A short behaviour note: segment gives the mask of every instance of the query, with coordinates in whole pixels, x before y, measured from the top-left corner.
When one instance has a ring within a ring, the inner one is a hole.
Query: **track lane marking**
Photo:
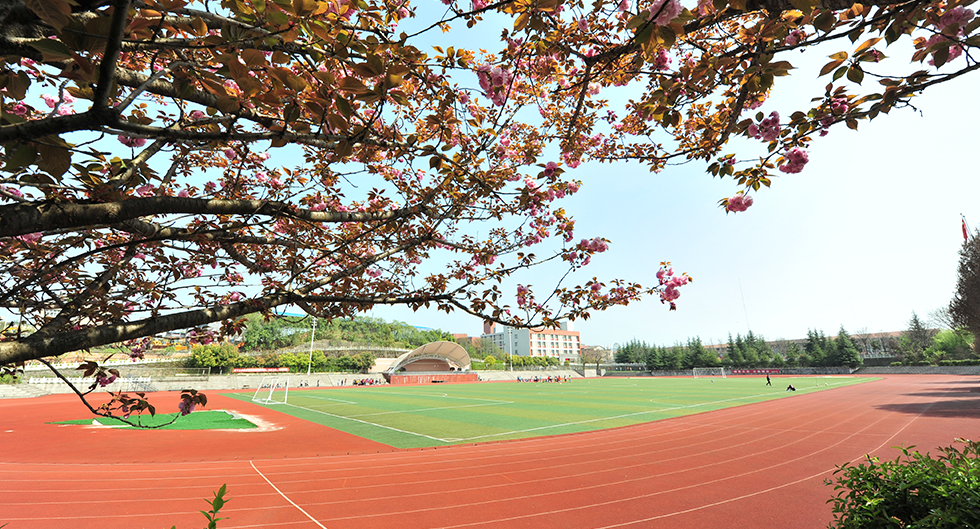
[[[314,523],[322,529],[328,529],[294,502],[279,489],[255,466],[253,461],[250,460],[249,463],[256,473],[284,499],[302,513]]]

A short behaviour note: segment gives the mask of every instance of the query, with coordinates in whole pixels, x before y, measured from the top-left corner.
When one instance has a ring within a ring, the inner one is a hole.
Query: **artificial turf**
[[[838,376],[834,377],[773,377],[773,386],[765,386],[765,378],[749,377],[727,378],[658,378],[652,377],[585,379],[574,379],[568,383],[480,383],[431,386],[385,386],[290,390],[287,403],[269,405],[275,410],[398,448],[410,448],[493,441],[580,432],[624,426],[798,395],[874,380],[870,378]],[[252,393],[236,393],[225,396],[251,401]],[[796,392],[785,391],[790,384],[797,388]]]
[[[214,410],[210,411],[197,411],[179,418],[173,423],[155,429],[178,430],[240,429],[256,428],[255,424],[243,418],[237,417],[225,410]],[[125,429],[135,429],[137,428],[117,419],[99,417],[85,419],[53,422],[49,424],[63,424],[94,425]],[[166,414],[131,416],[130,421],[146,426],[155,426],[169,422],[178,414]]]

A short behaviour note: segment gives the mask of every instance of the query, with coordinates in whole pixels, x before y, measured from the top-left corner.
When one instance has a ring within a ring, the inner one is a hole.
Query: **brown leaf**
[[[32,11],[39,17],[57,30],[61,30],[70,22],[71,6],[74,3],[69,0],[24,0],[24,5]]]

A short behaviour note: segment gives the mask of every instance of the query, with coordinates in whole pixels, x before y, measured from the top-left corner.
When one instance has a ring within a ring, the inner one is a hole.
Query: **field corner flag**
[[[964,239],[965,242],[969,242],[969,233],[966,221],[964,216],[961,213],[961,222],[962,232]]]

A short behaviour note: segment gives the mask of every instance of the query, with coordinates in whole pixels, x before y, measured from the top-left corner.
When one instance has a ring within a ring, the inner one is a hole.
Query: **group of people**
[[[363,379],[356,379],[352,380],[350,385],[357,386],[367,386],[380,385],[384,383],[384,381],[379,379],[369,378]],[[348,385],[348,380],[344,379],[343,383],[341,385],[345,386]]]
[[[570,378],[569,376],[559,376],[550,376],[546,377],[538,376],[531,377],[529,378],[517,377],[518,382],[555,382],[560,383],[569,382]]]

